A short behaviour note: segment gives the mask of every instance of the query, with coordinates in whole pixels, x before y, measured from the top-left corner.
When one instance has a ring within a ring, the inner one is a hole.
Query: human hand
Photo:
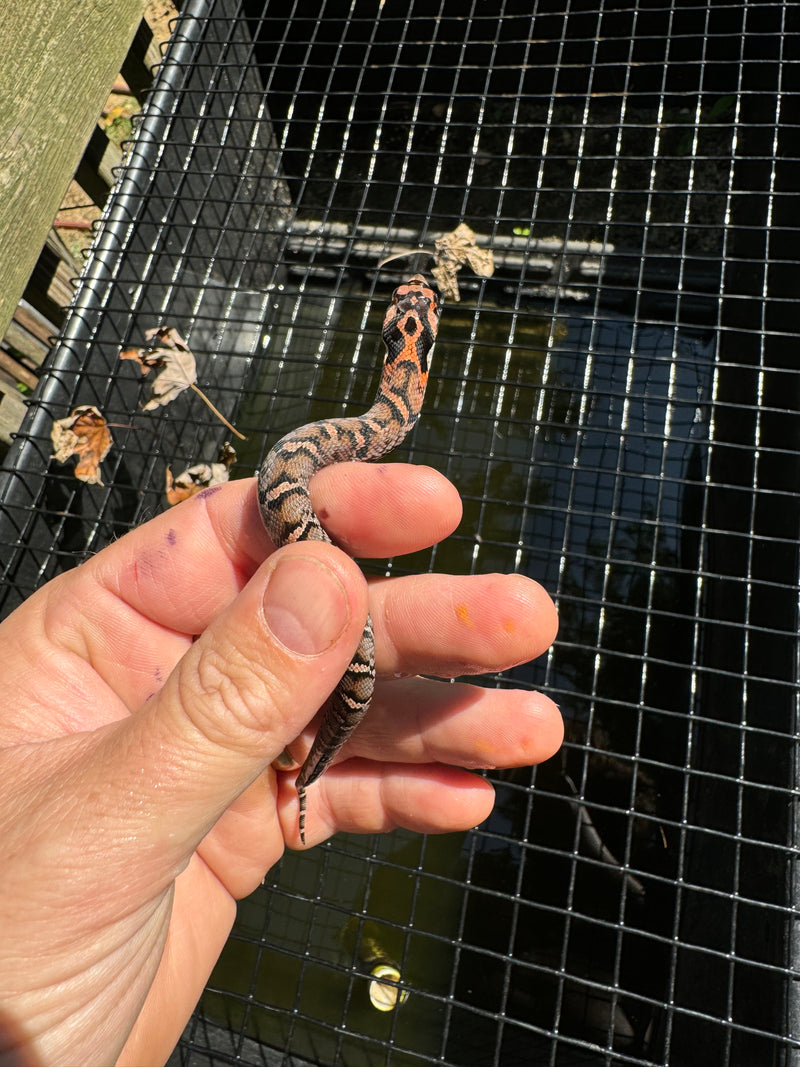
[[[0,903],[0,1043],[11,1064],[145,1064],[165,1061],[185,1025],[231,928],[237,899],[255,890],[287,844],[299,847],[294,773],[275,772],[270,763],[300,735],[310,744],[312,718],[341,677],[359,640],[369,603],[375,627],[379,681],[368,717],[324,777],[309,789],[307,830],[310,845],[340,830],[371,833],[401,826],[427,832],[466,829],[486,818],[493,804],[492,786],[463,767],[507,767],[537,762],[554,753],[561,741],[561,721],[555,706],[542,695],[399,677],[427,673],[443,677],[504,669],[541,653],[555,636],[555,610],[540,586],[520,576],[455,577],[428,575],[368,583],[343,550],[307,541],[273,552],[259,521],[252,480],[206,492],[132,532],[82,566],[50,582],[0,625],[0,676],[5,680],[0,715],[0,817],[4,883]],[[460,518],[460,504],[450,483],[426,468],[341,464],[319,473],[311,485],[313,505],[341,546],[358,555],[386,556],[420,549],[448,535]]]

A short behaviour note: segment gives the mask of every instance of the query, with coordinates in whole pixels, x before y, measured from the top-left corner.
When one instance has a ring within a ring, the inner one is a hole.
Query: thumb
[[[361,571],[343,552],[326,543],[302,542],[277,551],[265,562],[230,606],[216,618],[180,661],[162,689],[129,722],[136,735],[136,749],[145,756],[135,769],[138,798],[156,797],[156,819],[147,821],[163,831],[165,814],[170,817],[169,843],[185,854],[194,849],[227,807],[297,737],[341,679],[360,638],[367,612],[367,588]],[[163,848],[164,840],[151,841]]]

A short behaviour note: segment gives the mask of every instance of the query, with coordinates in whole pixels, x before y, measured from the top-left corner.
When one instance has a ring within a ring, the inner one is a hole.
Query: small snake
[[[436,337],[440,312],[437,296],[419,273],[395,290],[383,323],[382,336],[386,346],[383,372],[373,406],[362,416],[319,421],[302,426],[280,439],[267,456],[258,476],[258,503],[264,524],[276,548],[301,540],[331,541],[312,508],[307,486],[315,472],[334,463],[377,459],[398,446],[418,420],[428,377],[429,357]],[[372,700],[375,678],[373,626],[368,616],[358,650],[334,692],[318,732],[295,782],[300,805],[299,826],[301,841],[305,844],[306,788],[319,778],[364,717]]]

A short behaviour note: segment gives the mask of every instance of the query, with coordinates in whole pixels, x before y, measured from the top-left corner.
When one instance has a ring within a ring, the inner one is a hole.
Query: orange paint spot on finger
[[[485,741],[478,739],[473,742],[473,748],[477,761],[476,765],[482,768],[489,769],[493,769],[496,765],[497,752],[495,744],[491,741]]]
[[[470,627],[475,626],[470,615],[469,608],[467,604],[462,603],[455,606],[455,614],[459,621],[465,625]]]
[[[516,627],[515,623],[513,619],[506,619],[502,621],[502,629],[507,633],[511,634],[515,632]]]

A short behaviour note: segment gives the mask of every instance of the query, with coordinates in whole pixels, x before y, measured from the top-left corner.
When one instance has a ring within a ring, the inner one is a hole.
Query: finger
[[[378,684],[368,715],[336,758],[335,763],[361,757],[376,761],[408,764],[437,763],[477,769],[493,769],[526,766],[542,762],[557,752],[563,741],[563,722],[557,705],[543,693],[514,689],[491,689],[464,683],[446,683],[415,677]],[[312,723],[292,747],[293,754],[301,759],[312,743],[317,723]]]
[[[558,750],[563,740],[563,723],[558,708],[550,698],[539,692],[511,689],[490,689],[464,683],[450,684],[416,677],[400,680],[379,686],[368,714],[345,749],[349,756],[363,756],[379,761],[410,763],[445,763],[467,768],[497,769],[532,765],[549,758]]]
[[[361,757],[398,764],[448,764],[464,768],[496,769],[530,765],[547,759],[559,749],[563,739],[563,723],[556,705],[544,694],[515,690],[487,689],[463,683],[451,684],[416,677],[379,685],[368,714],[335,762]],[[274,809],[277,787],[274,773],[267,771],[227,810],[197,851],[215,871],[224,872],[225,887],[237,900],[253,891],[260,883],[268,867],[268,847],[263,834],[268,811]],[[297,754],[310,748],[317,725],[313,723],[291,747]],[[293,787],[288,804],[297,804]]]
[[[94,558],[83,569],[137,613],[165,628],[189,635],[199,634],[217,613],[236,596],[271,548],[259,516],[254,479],[208,489],[127,535]],[[376,466],[362,463],[338,464],[319,473],[313,480],[312,499],[333,539],[358,549],[360,555],[382,555],[413,551],[430,545],[457,525],[461,505],[451,484],[433,470],[405,465]],[[354,532],[364,523],[361,536]]]
[[[539,584],[521,575],[452,576],[435,574],[425,574],[372,583],[370,601],[376,640],[376,668],[382,675],[427,674],[448,677],[505,670],[541,655],[555,638],[558,622],[554,606],[549,596]]]
[[[197,854],[216,875],[232,898],[241,899],[255,891],[262,882],[274,860],[274,843],[265,833],[265,827],[274,816],[277,791],[276,773],[268,767],[225,811],[198,847]]]
[[[350,554],[364,558],[380,558],[409,553],[429,547],[450,535],[459,523],[462,515],[461,500],[455,487],[434,468],[396,463],[384,464],[342,463],[324,469],[314,476],[310,485],[310,493],[315,512],[333,540]]]
[[[156,693],[191,642],[240,591],[271,549],[258,513],[253,479],[210,489],[125,536],[81,567],[47,585],[21,609],[48,618],[48,627],[40,627],[15,654],[8,673],[18,681],[22,698],[55,644],[75,655],[73,666],[74,707],[80,709],[81,725],[90,728],[120,717]],[[363,552],[409,551],[431,543],[457,523],[461,508],[453,486],[433,470],[398,464],[383,468],[365,464],[340,464],[319,473],[312,488],[331,531]],[[109,687],[109,699],[101,705],[81,701],[81,664],[88,662]],[[363,516],[366,530],[359,540],[352,531]],[[411,527],[398,516],[412,516]]]
[[[125,831],[123,841],[136,841],[138,870],[125,878],[171,878],[170,859],[179,868],[230,805],[301,730],[338,683],[361,636],[367,605],[367,587],[357,566],[339,550],[323,543],[302,543],[274,552],[228,609],[220,614],[185,654],[160,691],[141,710],[104,734],[103,750],[94,761],[104,785],[104,804]],[[283,846],[277,825],[265,825],[264,834],[273,841],[273,862]],[[148,844],[159,861],[154,867],[147,861]]]
[[[479,824],[490,814],[494,801],[494,789],[488,781],[472,773],[453,767],[424,765],[411,767],[399,764],[377,764],[361,760],[351,760],[330,771],[308,790],[309,819],[307,823],[306,846],[316,845],[336,832],[365,833],[387,832],[400,827],[421,833],[441,833],[467,830]],[[280,776],[279,810],[285,838],[294,847],[299,846],[299,833],[296,825],[297,805],[287,776]]]

